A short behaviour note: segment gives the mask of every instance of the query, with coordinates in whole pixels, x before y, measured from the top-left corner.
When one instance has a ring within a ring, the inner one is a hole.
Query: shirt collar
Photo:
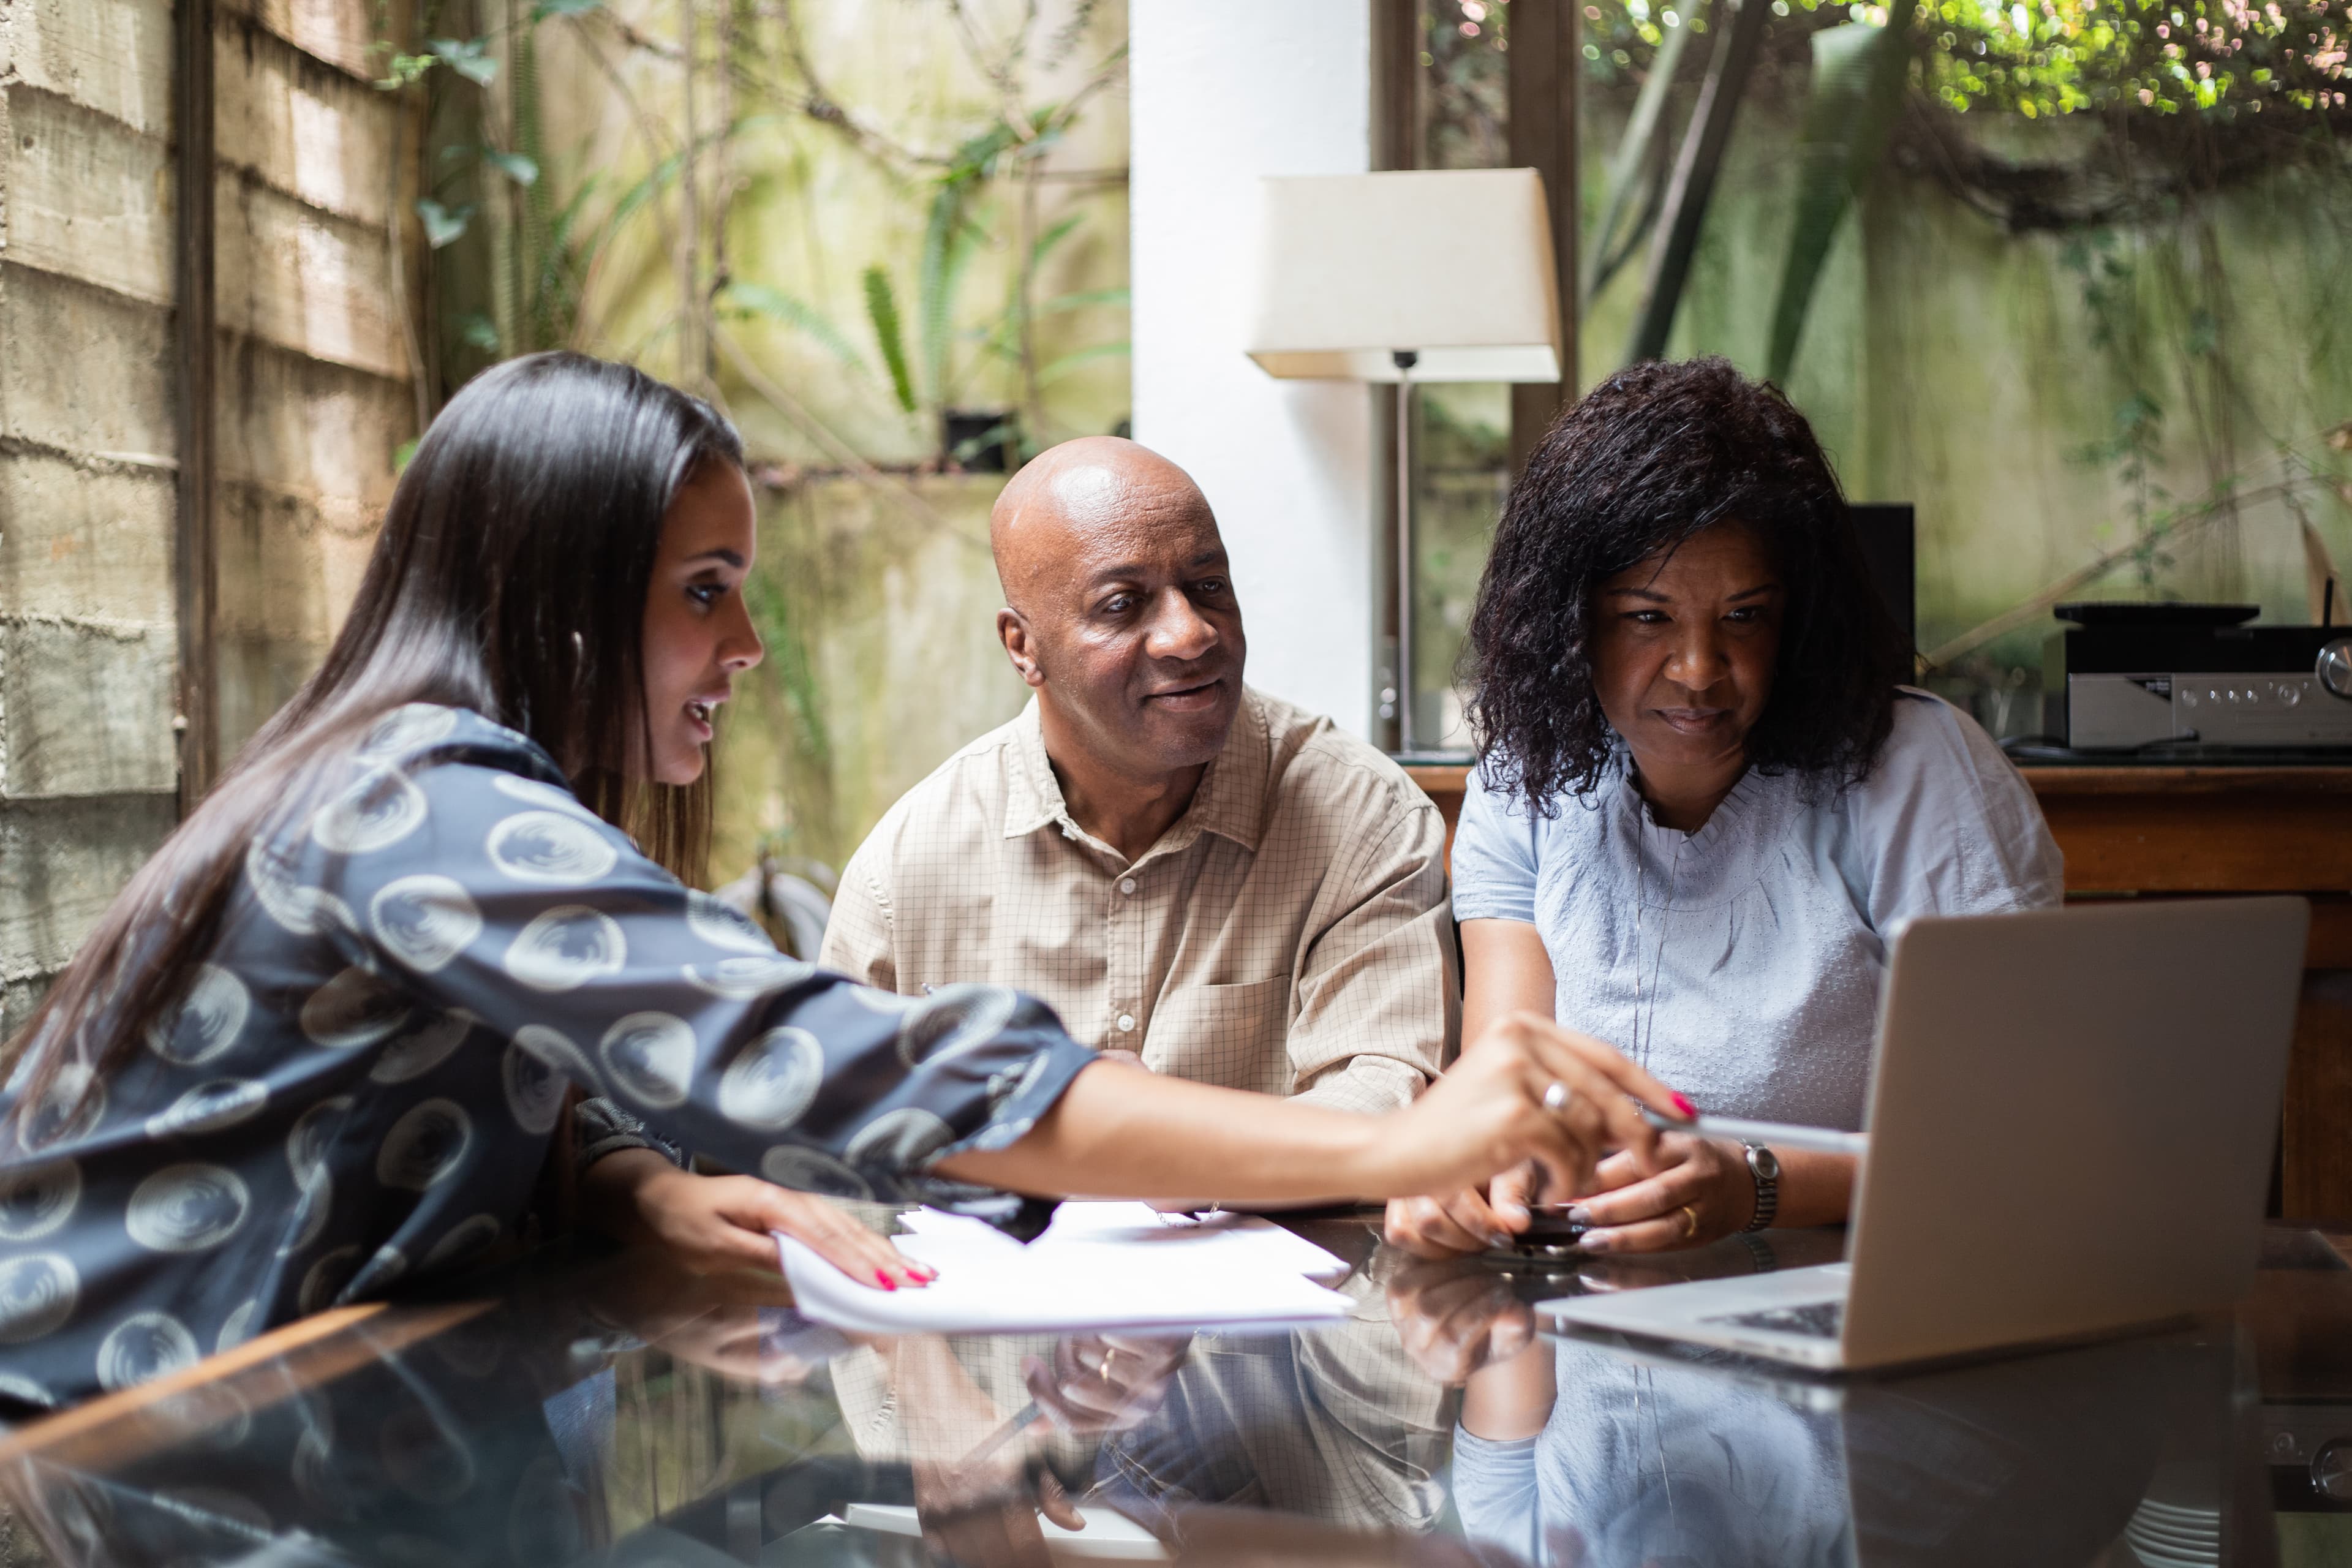
[[[1013,723],[1012,754],[1013,765],[1008,784],[1003,834],[1008,838],[1023,837],[1055,822],[1069,823],[1066,803],[1044,746],[1038,699],[1033,694]]]
[[[1255,853],[1263,832],[1272,752],[1267,719],[1259,695],[1246,687],[1223,750],[1212,761],[1190,806],[1156,847],[1173,852],[1186,847],[1202,832],[1214,834]],[[1045,747],[1037,698],[1033,695],[1013,725],[1013,769],[1007,791],[1003,837],[1021,837],[1051,825],[1060,825],[1072,836],[1086,837],[1071,816]]]

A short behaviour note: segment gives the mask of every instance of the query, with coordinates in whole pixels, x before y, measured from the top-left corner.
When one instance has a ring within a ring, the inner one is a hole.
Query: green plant
[[[2259,112],[2320,115],[2347,108],[2346,48],[2352,40],[2341,0],[2284,0],[2258,5],[2243,0],[2042,0],[2001,9],[1965,0],[1939,0],[1925,17],[1938,31],[1928,84],[1940,101],[1956,111],[1998,107],[2032,118],[2096,110],[2208,116],[2223,121]]]
[[[867,266],[861,276],[867,317],[887,371],[896,399],[904,411],[910,414],[917,410],[917,397],[905,349],[903,329],[889,276],[879,264]]]
[[[390,9],[380,5],[377,51],[389,61],[378,89],[423,100],[428,132],[417,152],[416,176],[423,188],[413,207],[423,231],[451,336],[446,348],[467,351],[480,362],[569,343],[576,333],[583,278],[614,227],[583,234],[583,219],[597,183],[585,178],[559,204],[549,178],[541,115],[537,28],[552,18],[577,18],[599,8],[603,0],[542,0],[528,11],[462,37],[432,36],[436,22],[481,15],[476,6],[459,4],[426,5],[415,25],[426,37],[421,47],[405,48],[389,34]],[[440,379],[446,388],[463,376],[445,363]]]
[[[933,181],[919,261],[919,332],[923,394],[936,412],[955,403],[976,364],[969,363],[959,374],[951,353],[962,280],[975,252],[989,239],[982,205],[998,182],[1021,180],[1024,230],[1034,214],[1034,172],[1069,128],[1076,102],[1024,110],[1025,121],[998,122],[960,144]],[[1086,363],[1128,353],[1124,340],[1090,344],[1040,363],[1034,352],[1034,323],[1045,315],[1127,302],[1127,290],[1078,290],[1034,302],[1034,283],[1051,255],[1082,227],[1084,215],[1073,212],[1026,239],[1002,305],[970,331],[980,359],[1001,363],[1021,379],[1024,416],[1011,423],[1024,456],[1043,445],[1047,425],[1042,391]],[[998,438],[973,438],[948,456],[958,462]]]
[[[843,364],[864,374],[868,368],[855,346],[825,315],[798,298],[769,285],[739,281],[727,284],[719,297],[723,313],[738,319],[765,319],[803,332],[832,353]]]
[[[1013,141],[1010,127],[999,124],[961,144],[937,180],[928,210],[919,266],[921,342],[926,384],[934,402],[943,406],[948,400],[949,350],[955,302],[961,279],[984,234],[969,211],[974,196],[994,174],[997,160]]]
[[[2109,435],[2078,448],[2074,455],[2077,461],[2111,466],[2125,495],[2125,508],[2136,536],[2152,542],[2136,556],[2144,582],[2151,582],[2160,561],[2151,521],[2157,503],[2170,499],[2155,474],[2163,458],[2165,409],[2152,386],[2141,325],[2137,258],[2112,229],[2102,228],[2070,240],[2061,250],[2061,264],[2076,277],[2089,325],[2089,342],[2127,389],[2111,408]]]
[[[778,406],[830,454],[844,443],[774,376],[751,376],[734,328],[758,323],[807,338],[853,374],[827,388],[850,398],[882,396],[899,415],[929,419],[966,399],[1019,404],[1010,429],[1024,450],[1057,437],[1052,389],[1087,365],[1127,353],[1124,335],[1070,329],[1072,313],[1118,309],[1124,289],[1081,288],[1045,297],[1038,279],[1088,228],[1084,206],[1038,216],[1048,161],[1092,100],[1124,73],[1124,45],[1116,45],[1073,88],[1041,104],[1027,100],[1031,74],[1063,65],[1090,34],[1091,0],[1049,28],[1030,9],[1012,31],[992,34],[961,0],[946,0],[948,19],[995,100],[940,153],[916,145],[843,100],[816,71],[801,37],[796,0],[677,0],[677,32],[651,37],[637,23],[674,12],[581,0],[425,0],[419,14],[395,30],[388,5],[379,4],[383,89],[419,100],[431,125],[413,176],[440,323],[438,385],[452,387],[482,363],[540,348],[572,344],[630,357],[675,351],[683,377],[722,397],[720,365],[735,366],[735,384]],[[731,254],[727,232],[745,196],[794,177],[772,161],[803,126],[845,137],[923,205],[918,254],[864,256],[852,268],[861,321],[828,311],[761,267],[758,248]],[[627,111],[645,157],[637,165],[546,144],[540,72],[541,26],[568,28],[575,46],[565,56],[603,75],[614,108]],[[1002,296],[972,299],[973,263],[991,253],[1012,262]],[[641,305],[655,270],[667,268],[677,308],[647,323]],[[682,90],[677,102],[656,107],[640,94],[667,79]],[[637,329],[618,342],[602,315],[625,309]],[[1039,322],[1058,324],[1040,344]]]
[[[1888,147],[1898,115],[1912,61],[1911,29],[1916,0],[1896,0],[1883,22],[1856,21],[1811,34],[1812,79],[1799,142],[1795,209],[1777,295],[1766,365],[1769,378],[1785,384],[1793,367],[1811,300],[1843,216],[1874,174]]]

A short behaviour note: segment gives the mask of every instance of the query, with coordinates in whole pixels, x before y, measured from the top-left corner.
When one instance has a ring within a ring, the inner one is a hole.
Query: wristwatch
[[[1780,1164],[1772,1151],[1762,1145],[1749,1143],[1745,1145],[1746,1160],[1755,1188],[1755,1206],[1752,1217],[1743,1230],[1750,1232],[1764,1230],[1772,1225],[1777,1211],[1778,1182],[1780,1173]]]

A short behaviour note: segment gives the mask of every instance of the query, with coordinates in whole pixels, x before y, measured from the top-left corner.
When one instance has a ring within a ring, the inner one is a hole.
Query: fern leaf
[[[851,368],[863,372],[867,368],[854,345],[830,321],[803,300],[767,285],[738,282],[730,285],[719,297],[722,306],[744,315],[765,317],[807,334]]]
[[[1088,363],[1100,359],[1128,355],[1130,352],[1130,343],[1122,341],[1092,345],[1058,357],[1038,369],[1036,379],[1040,386],[1052,384]]]
[[[887,274],[878,264],[866,267],[863,275],[864,293],[868,317],[891,381],[894,394],[902,410],[912,415],[918,406],[908,362],[899,311]]]

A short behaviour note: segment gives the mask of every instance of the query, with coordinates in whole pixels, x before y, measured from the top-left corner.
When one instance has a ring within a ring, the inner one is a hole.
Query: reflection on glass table
[[[1529,1304],[1557,1294],[1822,1262],[1840,1246],[1836,1233],[1771,1233],[1653,1259],[1423,1262],[1379,1247],[1369,1221],[1301,1223],[1348,1264],[1349,1322],[1239,1334],[848,1338],[799,1318],[772,1279],[680,1275],[648,1255],[551,1248],[477,1280],[471,1297],[350,1310],[298,1325],[192,1371],[0,1436],[0,1504],[56,1564],[1039,1563],[1096,1560],[1643,1568],[1673,1564],[2315,1564],[2352,1560],[2352,1246],[2305,1229],[2272,1229],[2256,1294],[2234,1314],[2127,1339],[1885,1379],[1816,1382],[1723,1355],[1538,1334]]]

